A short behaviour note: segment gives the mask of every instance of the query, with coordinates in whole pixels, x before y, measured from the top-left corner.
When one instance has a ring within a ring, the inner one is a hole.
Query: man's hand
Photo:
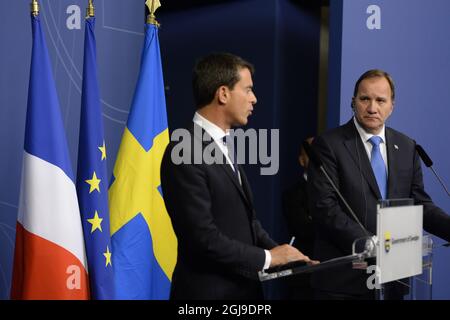
[[[365,251],[367,251],[370,255],[371,256],[376,256],[376,247],[378,243],[378,239],[375,235],[371,237],[372,238],[366,240],[365,247]]]
[[[303,261],[310,265],[318,264],[320,262],[312,260],[307,256],[302,253],[294,247],[287,244],[283,244],[274,248],[270,250],[270,253],[272,258],[271,262],[270,267],[274,267],[286,264],[290,262],[297,261]]]

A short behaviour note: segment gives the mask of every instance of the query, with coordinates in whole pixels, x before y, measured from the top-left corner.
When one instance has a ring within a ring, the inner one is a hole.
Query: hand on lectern
[[[370,255],[371,256],[376,256],[376,247],[378,243],[378,239],[375,235],[370,238],[366,240],[365,247],[365,251],[367,251]]]
[[[270,253],[272,258],[271,262],[270,267],[274,267],[286,264],[295,261],[303,261],[309,264],[318,264],[318,261],[312,260],[297,249],[292,246],[287,244],[283,244],[274,248],[270,250]]]

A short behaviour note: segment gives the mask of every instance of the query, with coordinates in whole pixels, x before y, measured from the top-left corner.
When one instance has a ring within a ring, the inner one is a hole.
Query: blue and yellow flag
[[[94,32],[95,24],[95,17],[86,18],[82,98],[78,160],[77,183],[77,190],[86,248],[92,298],[97,299],[114,299],[113,264],[110,231],[110,224],[108,204],[108,190],[106,160],[107,155],[104,137],[103,125],[97,76],[96,55],[96,45]]]
[[[139,76],[126,128],[125,128],[113,173],[113,180],[109,190],[110,199],[112,246],[114,254],[114,271],[117,299],[165,299],[169,298],[171,278],[176,261],[177,240],[164,204],[160,184],[160,169],[162,157],[169,140],[165,101],[163,77],[157,27],[152,24],[147,24]]]

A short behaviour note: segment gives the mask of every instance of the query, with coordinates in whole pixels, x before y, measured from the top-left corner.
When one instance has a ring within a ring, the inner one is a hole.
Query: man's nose
[[[255,105],[257,103],[257,99],[255,94],[253,94],[251,100],[252,105]]]
[[[376,107],[374,101],[370,100],[369,101],[367,107],[367,112],[370,113],[376,113],[377,111],[376,112]]]

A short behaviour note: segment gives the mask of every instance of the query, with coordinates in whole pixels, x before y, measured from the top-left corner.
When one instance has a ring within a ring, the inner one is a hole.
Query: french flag
[[[89,293],[87,267],[81,222],[74,179],[55,85],[51,70],[50,60],[38,15],[32,15],[33,43],[28,100],[22,177],[16,236],[16,240],[11,295],[11,299],[89,299]]]

